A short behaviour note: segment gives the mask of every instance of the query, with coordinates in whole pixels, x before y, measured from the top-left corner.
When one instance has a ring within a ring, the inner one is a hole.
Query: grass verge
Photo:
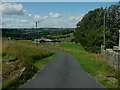
[[[46,58],[47,57],[48,57],[54,54],[54,52],[46,47],[46,44],[44,47],[44,44],[39,44],[37,47],[36,44],[30,42],[33,42],[31,41],[27,41],[21,40],[23,41],[9,40],[11,41],[7,40],[3,40],[2,45],[3,46],[2,49],[3,49],[2,54],[2,58],[3,56],[2,61],[3,61],[2,64],[2,70],[3,74],[2,72],[3,77],[2,80],[2,84],[3,90],[5,89],[6,90],[6,89],[11,90],[15,89],[20,85],[24,83],[29,79],[34,76],[34,74],[39,70],[37,69],[41,69],[43,65],[44,65],[50,61],[51,60]],[[45,57],[46,59],[44,59]],[[24,72],[23,70],[24,68]],[[22,75],[21,73],[22,71]]]
[[[41,60],[38,60],[34,62],[34,66],[39,69],[41,69],[49,62],[53,60],[54,57],[55,59],[56,55],[56,54],[53,55],[48,57]]]
[[[76,57],[76,58],[80,64],[83,69],[89,74],[97,81],[101,83],[107,88],[117,88],[118,86],[118,74],[117,70],[112,67],[106,62],[104,58],[101,54],[97,54],[86,52],[80,44],[76,44],[71,42],[62,42],[64,43],[60,43],[59,47],[57,49],[67,52],[71,54]]]

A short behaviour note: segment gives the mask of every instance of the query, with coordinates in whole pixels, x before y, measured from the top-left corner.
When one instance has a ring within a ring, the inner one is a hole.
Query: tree
[[[108,48],[112,48],[113,45],[117,45],[118,41],[117,42],[118,38],[117,36],[118,36],[119,23],[120,19],[119,16],[119,12],[118,10],[120,6],[116,5],[114,5],[110,6],[107,10],[107,8],[103,9],[102,7],[88,12],[77,25],[77,28],[75,30],[74,37],[75,37],[74,39],[76,43],[81,43],[86,50],[88,51],[97,52],[95,53],[100,52],[101,43],[102,45],[103,43],[103,36],[104,24],[103,20],[104,22],[104,12],[105,14],[105,22],[106,24],[105,29],[106,33],[105,31],[106,39],[106,47]]]

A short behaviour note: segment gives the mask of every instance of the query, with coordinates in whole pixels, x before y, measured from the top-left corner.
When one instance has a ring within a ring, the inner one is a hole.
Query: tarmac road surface
[[[85,72],[83,70],[80,66],[76,59],[71,55],[67,53],[63,52],[57,52],[58,55],[57,56],[53,61],[48,63],[44,68],[43,70],[37,73],[35,77],[28,82],[21,86],[20,88],[103,88],[103,86],[95,81],[94,79]]]

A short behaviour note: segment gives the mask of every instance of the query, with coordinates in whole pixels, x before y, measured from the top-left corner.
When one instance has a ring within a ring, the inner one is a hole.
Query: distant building
[[[11,40],[11,37],[8,37],[8,40]]]
[[[42,38],[40,39],[34,39],[33,43],[34,42],[35,43],[39,43],[52,42],[61,42],[61,40],[54,40]]]
[[[32,42],[37,43],[35,42],[41,43],[48,42],[52,42],[52,40],[51,39],[47,39],[41,38],[43,39],[34,39],[34,41]]]

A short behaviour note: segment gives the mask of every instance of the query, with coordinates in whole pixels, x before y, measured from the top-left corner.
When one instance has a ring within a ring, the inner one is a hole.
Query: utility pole
[[[39,22],[40,21],[37,21],[35,22],[36,26],[36,44],[38,47],[38,37],[37,26]]]
[[[104,26],[103,35],[104,41],[103,39],[104,49],[106,48],[105,41],[105,29],[106,31],[105,25],[105,21],[107,20],[105,20],[106,8],[104,11]]]
[[[119,31],[119,47],[118,45],[120,51],[120,29]]]
[[[119,75],[120,71],[120,29],[119,32],[119,39],[118,52],[118,88],[120,88],[120,73]]]

